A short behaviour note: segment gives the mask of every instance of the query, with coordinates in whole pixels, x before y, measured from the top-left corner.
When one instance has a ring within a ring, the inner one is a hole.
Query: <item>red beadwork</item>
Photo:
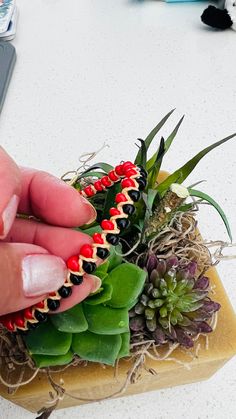
[[[115,199],[116,203],[126,202],[127,200],[126,196],[122,193],[119,193],[117,194]]]
[[[112,230],[114,229],[114,225],[112,221],[107,220],[103,220],[101,223],[101,226],[103,230]]]
[[[118,181],[120,179],[118,175],[116,174],[115,170],[113,170],[109,172],[108,175],[110,179],[114,182]]]
[[[14,321],[16,325],[17,326],[23,328],[25,327],[25,321],[23,315],[23,313],[21,312],[17,313],[15,315]]]
[[[28,307],[30,308],[26,308],[24,311],[24,317],[29,320],[35,319],[34,318],[32,312],[32,307]]]
[[[92,237],[93,237],[93,241],[98,244],[104,244],[104,241],[100,233],[94,233]]]
[[[98,180],[94,182],[94,186],[97,191],[99,192],[103,191],[104,188],[103,187],[101,183],[101,180]]]
[[[124,173],[123,169],[123,165],[119,165],[115,167],[115,171],[117,175],[122,176]]]
[[[37,308],[44,309],[45,305],[44,301],[42,301],[40,302],[35,305]]]
[[[104,176],[101,180],[102,185],[105,187],[113,186],[112,185],[112,183],[108,176]]]
[[[85,186],[84,191],[88,197],[91,197],[95,195],[95,193],[91,186],[92,185],[90,185],[86,187]]]
[[[72,270],[70,271],[76,271],[74,272],[78,271],[79,267],[78,258],[78,256],[74,256],[70,257],[67,261],[67,265],[68,269]]]
[[[114,216],[122,214],[121,213],[117,208],[113,207],[114,208],[110,208],[109,212],[111,216]]]
[[[131,163],[133,162],[128,161],[124,163],[123,164],[123,169],[124,171],[128,169],[136,167],[135,164]]]
[[[122,189],[127,188],[133,188],[137,191],[139,188],[135,180],[130,178],[140,176],[139,171],[136,165],[129,161],[127,161],[119,165],[118,165],[105,176],[95,181],[93,185],[88,185],[81,191],[78,192],[88,198],[94,196],[97,192],[101,192],[113,185],[113,182],[121,181],[121,185]],[[14,331],[18,328],[27,328],[27,320],[37,320],[35,317],[35,310],[39,309],[48,311],[47,298],[30,307],[15,313],[1,317],[0,321],[9,331]],[[104,231],[101,233],[94,233],[93,240],[98,246],[101,245],[107,244],[106,235],[105,231],[110,232],[114,231],[116,233],[117,225],[120,221],[115,222],[115,217],[124,214],[118,208],[114,207],[109,210],[110,217],[114,217],[114,222],[110,219],[101,221],[101,226]],[[93,255],[96,253],[94,249],[95,245],[86,244],[81,247],[79,255],[74,255],[67,260],[67,268],[73,272],[79,272],[83,264],[81,256],[96,261],[96,257]],[[115,199],[116,203],[124,203],[129,202],[129,198],[127,198],[125,193],[122,192],[117,194]],[[49,297],[61,299],[57,291],[49,293]],[[66,284],[72,286],[68,278],[66,280]]]
[[[6,319],[2,320],[1,321],[4,326],[10,331],[13,332],[15,330],[13,322],[8,316]]]
[[[126,178],[122,180],[121,184],[122,188],[133,187],[135,187],[135,183],[133,179],[127,178]]]
[[[128,168],[125,172],[125,176],[129,178],[132,176],[136,175],[137,173],[137,171],[135,169],[131,168],[132,169]]]
[[[93,249],[91,245],[89,244],[84,244],[81,248],[79,254],[87,258],[92,258],[93,256]]]

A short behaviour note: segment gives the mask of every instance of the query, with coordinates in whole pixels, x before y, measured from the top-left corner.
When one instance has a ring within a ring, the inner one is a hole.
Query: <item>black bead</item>
[[[141,178],[137,178],[136,181],[138,182],[139,186],[139,190],[142,191],[145,189],[147,182],[145,178],[143,177],[139,177]]]
[[[70,281],[71,281],[73,285],[78,285],[82,284],[83,280],[83,276],[79,275],[76,275],[72,273],[70,273]]]
[[[108,249],[99,247],[97,249],[97,256],[102,259],[104,260],[105,259],[109,256],[110,253]]]
[[[44,322],[46,321],[48,316],[47,315],[46,313],[41,312],[37,310],[35,310],[34,315],[37,321],[38,320],[40,322]]]
[[[136,166],[139,168],[139,171],[142,176],[146,179],[147,177],[147,173],[145,169],[140,165]]]
[[[58,291],[59,295],[63,298],[68,298],[72,293],[72,288],[70,287],[62,286]]]
[[[109,234],[106,235],[106,239],[108,242],[109,243],[114,246],[118,245],[119,241],[119,236],[114,234],[109,233]]]
[[[33,330],[37,328],[38,326],[39,328],[39,323],[30,323],[28,320],[27,324],[28,330]],[[20,331],[24,334],[25,334],[28,332],[26,331]]]
[[[87,274],[91,274],[95,271],[96,267],[96,264],[92,262],[84,261],[83,262],[83,266],[82,264],[83,269]]]
[[[135,211],[135,207],[133,205],[129,204],[124,204],[122,208],[124,213],[128,215],[132,215]]]
[[[129,190],[128,193],[131,199],[135,202],[137,202],[140,198],[141,195],[139,191],[137,190]]]
[[[120,218],[116,220],[118,228],[122,230],[125,229],[129,228],[130,224],[130,221],[126,218]]]
[[[47,301],[47,303],[49,310],[53,311],[57,310],[60,306],[60,301],[58,300],[54,300],[49,298]]]

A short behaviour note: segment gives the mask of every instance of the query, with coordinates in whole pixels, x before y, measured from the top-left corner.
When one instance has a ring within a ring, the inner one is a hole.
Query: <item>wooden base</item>
[[[169,361],[161,361],[147,360],[147,367],[155,370],[159,374],[153,375],[144,370],[141,378],[137,383],[129,385],[123,396],[169,387],[185,384],[207,379],[210,377],[230,359],[236,352],[236,317],[231,305],[215,269],[211,268],[208,273],[215,288],[214,300],[219,301],[222,307],[219,313],[217,326],[215,331],[209,335],[209,346],[207,350],[206,345],[206,339],[203,337],[198,341],[201,345],[197,358],[191,361],[190,357],[185,354],[181,349],[177,349],[172,355],[179,362]],[[130,361],[122,360],[119,365],[118,375],[114,379],[114,370],[111,366],[105,368],[100,365],[91,363],[86,367],[70,367],[65,371],[60,373],[52,374],[54,381],[61,385],[61,378],[64,383],[64,387],[71,395],[92,400],[106,397],[120,390],[127,376],[127,372],[131,367]],[[36,412],[44,406],[48,406],[46,402],[50,400],[49,393],[51,389],[45,374],[40,373],[31,383],[18,389],[14,395],[9,395],[6,388],[0,385],[0,394],[5,398],[19,405],[32,412]],[[66,394],[64,398],[59,404],[57,408],[63,408],[73,406],[84,403],[89,401],[79,401],[70,397]],[[184,365],[178,362],[188,363],[189,369]]]

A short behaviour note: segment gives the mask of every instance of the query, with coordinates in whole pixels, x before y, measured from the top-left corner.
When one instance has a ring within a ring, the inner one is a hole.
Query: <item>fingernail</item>
[[[17,195],[13,195],[7,205],[2,214],[2,229],[0,237],[0,239],[4,239],[6,237],[10,230],[14,220],[16,216],[18,206],[19,202],[19,198]]]
[[[85,224],[90,224],[94,222],[95,221],[97,217],[97,213],[95,208],[93,206],[85,197],[81,196],[82,202],[87,206],[89,210],[91,215],[89,221]]]
[[[101,286],[102,282],[100,278],[94,275],[89,275],[91,279],[92,278],[94,284],[92,289],[91,292],[93,293],[97,291]]]
[[[66,265],[62,259],[56,256],[48,255],[39,254],[35,255],[29,255],[24,258],[22,262],[22,270],[23,290],[25,297],[32,297],[39,296],[46,293],[52,292],[58,289],[62,286],[64,282],[66,277],[67,271]]]

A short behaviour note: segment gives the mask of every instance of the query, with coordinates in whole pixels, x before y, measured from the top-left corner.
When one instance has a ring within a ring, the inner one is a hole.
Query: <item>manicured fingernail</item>
[[[87,223],[85,224],[90,224],[94,222],[95,221],[97,217],[97,213],[95,208],[93,206],[87,199],[82,196],[81,195],[82,202],[83,200],[84,205],[86,205],[89,210],[90,216],[91,217]]]
[[[93,293],[97,291],[101,286],[102,282],[100,278],[94,275],[89,275],[92,279],[94,283],[93,287],[91,291]]]
[[[35,255],[29,255],[24,258],[22,262],[22,270],[23,290],[25,297],[30,297],[39,296],[46,293],[52,292],[58,289],[62,286],[64,282],[66,277],[67,271],[66,265],[62,259],[56,256],[40,254]]]
[[[7,205],[2,214],[2,227],[1,232],[0,239],[4,239],[6,237],[10,230],[14,220],[16,216],[18,206],[19,202],[19,198],[17,195],[13,195]]]

